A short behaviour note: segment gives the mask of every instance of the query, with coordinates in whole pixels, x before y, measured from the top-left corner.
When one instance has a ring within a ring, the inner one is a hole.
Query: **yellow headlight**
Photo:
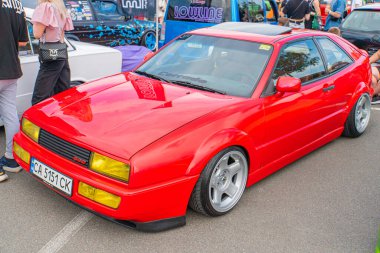
[[[89,185],[82,182],[79,182],[78,193],[81,195],[94,201],[104,205],[115,209],[118,208],[121,200],[122,199],[118,196],[105,191],[101,190]]]
[[[130,169],[130,165],[122,162],[117,161],[108,157],[96,153],[92,153],[91,159],[90,160],[90,164],[89,168],[92,170],[110,177],[124,181],[128,181],[129,179]]]
[[[30,154],[26,151],[20,146],[15,142],[14,141],[13,148],[13,149],[16,155],[22,160],[26,163],[29,164],[30,158]]]
[[[40,127],[37,126],[30,121],[24,118],[22,120],[22,131],[29,137],[36,142],[38,142],[39,135],[40,131]]]

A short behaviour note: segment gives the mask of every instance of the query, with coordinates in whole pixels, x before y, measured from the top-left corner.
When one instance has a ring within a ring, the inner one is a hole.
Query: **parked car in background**
[[[74,41],[65,40],[68,47],[69,62],[71,69],[71,82],[73,86],[99,78],[105,76],[120,73],[122,64],[121,53],[117,50],[107,47]],[[38,60],[38,40],[34,38],[30,21],[33,11],[33,9],[25,8],[30,39],[27,46],[20,48],[19,52],[23,76],[18,80],[17,95],[17,109],[20,117],[25,110],[31,106],[31,100],[34,87],[40,64]]]
[[[189,32],[177,38],[155,54],[134,71],[123,73],[78,86],[45,100],[26,111],[23,116],[21,131],[14,137],[15,159],[24,169],[47,187],[79,205],[125,225],[142,230],[157,231],[184,225],[188,205],[197,212],[210,216],[218,216],[228,213],[237,205],[245,189],[288,164],[342,135],[356,138],[364,133],[370,121],[371,71],[367,54],[340,37],[330,33],[303,30],[295,31],[288,27],[263,24],[228,22],[209,28]]]
[[[161,34],[160,39],[160,47],[183,33],[196,29],[213,26],[222,22],[227,22],[231,21],[238,22],[245,22],[266,23],[277,24],[279,15],[276,0],[213,0],[209,1],[199,0],[186,1],[180,0],[168,0],[168,2]]]
[[[340,30],[341,28],[342,37],[346,39],[358,47],[366,51],[371,55],[380,49],[380,4],[370,4],[355,9],[344,21],[341,25]]]
[[[156,49],[156,23],[154,22],[155,6],[155,1],[150,1],[145,5],[137,5],[133,3],[137,1],[125,0],[64,0],[66,6],[70,13],[73,20],[74,30],[65,33],[68,39],[109,46],[138,45],[144,46],[151,50]],[[25,7],[34,8],[36,5],[36,0],[22,0]]]

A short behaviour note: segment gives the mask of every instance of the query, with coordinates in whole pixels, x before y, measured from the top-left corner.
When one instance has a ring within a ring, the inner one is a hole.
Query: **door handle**
[[[326,85],[323,89],[324,92],[327,92],[335,88],[335,85],[332,85],[328,86],[326,88]]]

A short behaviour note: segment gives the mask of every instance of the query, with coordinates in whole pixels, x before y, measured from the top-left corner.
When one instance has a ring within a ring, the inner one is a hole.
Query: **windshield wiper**
[[[170,81],[167,80],[159,76],[145,72],[146,71],[141,71],[138,70],[134,71],[134,73],[138,73],[137,74],[145,76],[153,79],[160,80],[160,81],[169,83]]]
[[[222,91],[215,89],[203,86],[191,83],[191,82],[176,80],[170,80],[171,83],[173,83],[188,87],[211,92],[220,94],[224,95],[227,93],[224,91]]]

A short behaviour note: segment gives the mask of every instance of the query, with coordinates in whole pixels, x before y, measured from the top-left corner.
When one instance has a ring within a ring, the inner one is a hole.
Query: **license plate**
[[[71,196],[72,192],[73,179],[72,179],[61,173],[53,169],[34,158],[31,159],[30,173],[31,173],[41,179],[46,183],[63,192]]]

